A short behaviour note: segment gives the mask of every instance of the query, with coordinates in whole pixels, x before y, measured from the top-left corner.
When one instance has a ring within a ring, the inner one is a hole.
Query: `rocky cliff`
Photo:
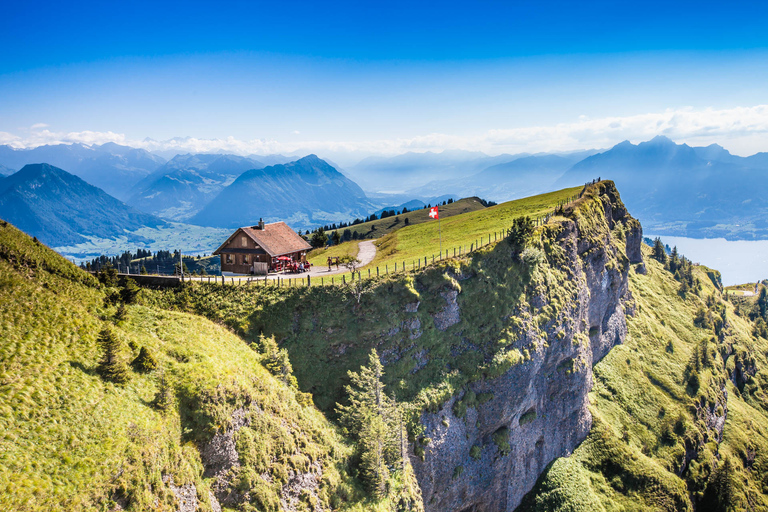
[[[430,439],[423,458],[414,457],[413,463],[422,489],[426,509],[432,511],[496,511],[513,510],[532,487],[545,467],[556,458],[568,455],[586,436],[591,426],[587,395],[592,385],[592,366],[625,338],[627,331],[625,310],[631,311],[632,303],[628,287],[629,264],[642,264],[640,226],[624,208],[613,185],[609,182],[596,185],[581,199],[552,220],[542,233],[543,244],[552,243],[552,253],[560,253],[563,265],[543,269],[529,282],[530,299],[521,303],[513,314],[519,320],[518,335],[508,348],[525,354],[524,359],[497,378],[478,380],[449,400],[436,412],[424,413],[420,419],[425,428],[424,437]],[[493,398],[471,408],[456,407],[468,394]],[[455,335],[461,336],[461,325]]]
[[[545,223],[533,226],[524,245],[512,231],[497,242],[463,257],[449,259],[423,269],[335,286],[275,290],[269,287],[239,288],[201,288],[199,292],[183,294],[183,307],[216,316],[255,342],[260,334],[271,335],[287,350],[301,390],[311,394],[316,405],[332,418],[338,403],[344,403],[348,371],[357,371],[375,347],[384,366],[385,390],[408,410],[411,460],[422,491],[425,508],[430,511],[512,511],[552,460],[570,454],[587,435],[593,422],[588,407],[593,365],[624,340],[627,332],[626,315],[635,308],[627,286],[629,273],[646,271],[641,252],[642,228],[627,212],[612,181],[586,186],[577,200],[559,208]]]

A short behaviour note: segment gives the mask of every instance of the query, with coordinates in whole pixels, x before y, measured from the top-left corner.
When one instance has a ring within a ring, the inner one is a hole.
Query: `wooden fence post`
[[[307,287],[311,287],[311,284],[310,277],[308,274],[307,279]]]
[[[376,274],[378,278],[379,275],[379,268],[377,265],[376,270]]]
[[[345,282],[345,277],[346,276],[342,275],[342,284],[345,284],[346,280]]]

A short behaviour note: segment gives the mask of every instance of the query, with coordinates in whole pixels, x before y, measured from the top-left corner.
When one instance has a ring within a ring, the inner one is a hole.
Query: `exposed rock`
[[[412,356],[415,362],[415,366],[411,371],[412,374],[414,374],[423,368],[428,364],[429,360],[428,356],[428,352],[426,349],[422,349],[422,350],[416,353]]]
[[[176,497],[179,504],[178,512],[196,512],[198,508],[197,490],[194,484],[185,484],[181,486],[174,485],[173,475],[164,475],[162,481],[166,483]]]
[[[317,493],[322,476],[322,467],[319,462],[315,462],[309,467],[310,471],[305,473],[290,473],[289,481],[281,488],[280,502],[283,510],[291,512],[295,512],[303,494],[307,494],[310,498],[311,508],[314,512],[322,512],[322,507]]]
[[[530,299],[534,311],[520,310],[516,316],[525,323],[512,347],[529,352],[529,357],[515,365],[498,378],[479,381],[470,386],[474,393],[494,396],[490,401],[467,408],[464,418],[455,417],[453,405],[459,397],[450,398],[436,413],[423,412],[424,437],[432,440],[425,448],[424,460],[414,457],[412,461],[422,492],[427,512],[460,511],[510,511],[515,509],[549,463],[556,458],[569,455],[588,434],[592,421],[588,406],[588,393],[592,386],[592,366],[626,338],[627,328],[624,304],[631,299],[628,289],[629,262],[642,263],[640,244],[642,233],[639,223],[628,214],[611,184],[597,199],[602,202],[604,216],[601,225],[587,227],[588,233],[582,233],[577,216],[561,221],[557,242],[563,250],[566,260],[564,271],[575,285],[575,293],[558,314],[544,326],[545,338],[530,316],[548,305],[550,300],[544,292]],[[435,327],[442,330],[461,322],[456,291],[443,292],[448,305],[435,316]],[[621,222],[627,244],[614,243],[610,231]],[[509,451],[504,455],[498,444],[509,440]],[[496,432],[509,432],[508,438],[493,437]],[[460,467],[461,478],[453,478]]]
[[[457,300],[458,292],[454,290],[441,292],[441,296],[445,299],[446,305],[444,308],[434,315],[434,319],[435,327],[441,331],[445,331],[451,326],[456,324],[460,321],[459,310],[459,306]]]
[[[238,430],[250,422],[247,409],[242,408],[234,411],[229,426],[225,431],[216,433],[213,437],[200,451],[202,460],[205,468],[204,477],[208,478],[212,477],[216,479],[212,486],[213,494],[219,502],[225,505],[230,505],[238,503],[246,498],[232,489],[230,484],[239,466],[239,458],[235,445],[234,436]]]
[[[419,301],[411,303],[405,305],[405,312],[410,313],[416,313],[418,310],[420,303]]]

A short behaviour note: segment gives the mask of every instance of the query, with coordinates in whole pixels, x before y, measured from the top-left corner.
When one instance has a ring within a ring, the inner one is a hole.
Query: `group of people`
[[[288,264],[286,268],[289,272],[294,273],[301,273],[306,272],[310,270],[310,263],[306,262],[294,262]]]

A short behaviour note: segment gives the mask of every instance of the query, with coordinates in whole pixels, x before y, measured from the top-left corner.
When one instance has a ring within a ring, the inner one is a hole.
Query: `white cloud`
[[[45,128],[49,127],[49,125],[45,123],[35,123],[37,124],[33,124],[30,128],[30,130],[36,130]]]
[[[67,143],[100,144],[111,142],[152,150],[176,150],[180,152],[204,152],[223,151],[242,154],[292,153],[298,151],[341,154],[345,153],[394,154],[410,151],[440,151],[446,149],[480,150],[490,154],[525,152],[564,151],[592,148],[606,148],[624,140],[636,142],[647,140],[657,135],[664,135],[680,143],[685,142],[695,146],[717,143],[738,154],[744,155],[768,150],[768,105],[722,109],[702,109],[685,108],[621,117],[605,117],[596,119],[583,115],[571,122],[548,125],[493,129],[481,134],[461,135],[434,133],[407,138],[349,141],[310,140],[287,142],[270,139],[243,140],[232,137],[221,139],[205,139],[188,137],[159,141],[150,139],[132,140],[120,133],[87,131],[75,132],[54,132],[45,127],[33,128],[26,137],[0,131],[0,143],[19,148],[33,147],[45,144]]]

